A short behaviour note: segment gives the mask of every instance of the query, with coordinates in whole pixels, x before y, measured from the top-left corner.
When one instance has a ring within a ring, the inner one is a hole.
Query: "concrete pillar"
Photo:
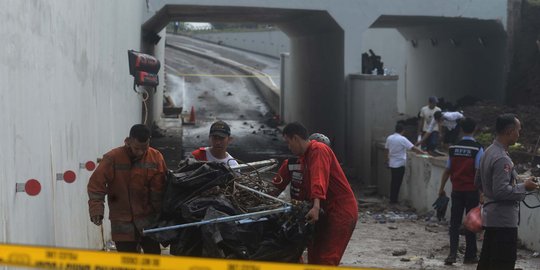
[[[333,32],[307,36],[291,37],[291,73],[288,74],[292,89],[285,90],[294,92],[295,104],[288,104],[291,117],[286,121],[298,121],[304,124],[310,132],[319,132],[327,135],[332,140],[334,152],[339,156],[344,154],[345,96],[343,62],[343,32]]]
[[[397,84],[398,76],[390,76],[368,75],[354,74],[349,76],[348,110],[349,120],[348,125],[350,129],[348,136],[347,158],[349,166],[353,168],[352,174],[365,185],[376,185],[376,180],[372,175],[375,162],[375,145],[374,141],[379,138],[383,138],[392,133],[398,116],[397,109]]]

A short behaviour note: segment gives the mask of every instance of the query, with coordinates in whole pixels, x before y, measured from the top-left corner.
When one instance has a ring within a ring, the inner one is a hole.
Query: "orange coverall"
[[[142,229],[154,222],[160,212],[166,172],[166,165],[161,152],[149,147],[143,158],[132,163],[128,153],[127,145],[113,149],[104,155],[102,160],[90,178],[87,188],[89,197],[89,209],[90,217],[98,215],[104,216],[104,206],[105,196],[107,196],[113,241],[136,241],[137,236],[141,235]]]
[[[333,265],[339,265],[341,259],[354,230],[358,217],[358,208],[356,199],[348,181],[336,157],[331,148],[324,144],[313,140],[304,154],[299,159],[300,166],[298,171],[294,170],[296,174],[293,178],[293,172],[289,171],[288,162],[284,162],[279,170],[279,175],[284,180],[279,184],[279,179],[275,178],[276,187],[283,190],[291,180],[298,182],[294,186],[299,187],[303,190],[298,193],[299,199],[311,201],[316,198],[320,199],[321,204],[324,214],[319,216],[316,226],[313,242],[308,247],[308,263],[312,264]]]

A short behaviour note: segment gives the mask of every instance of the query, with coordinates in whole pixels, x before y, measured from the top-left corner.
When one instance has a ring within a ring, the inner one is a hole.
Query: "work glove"
[[[446,213],[449,200],[451,200],[445,195],[443,196],[439,196],[436,201],[432,204],[433,208],[435,209],[437,213],[437,217],[440,222],[444,217]]]
[[[95,224],[97,226],[103,225],[102,224],[103,216],[101,215],[95,215],[97,216],[92,216],[91,218],[91,222]]]

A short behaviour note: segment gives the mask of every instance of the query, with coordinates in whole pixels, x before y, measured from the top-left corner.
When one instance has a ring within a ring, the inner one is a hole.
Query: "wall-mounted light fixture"
[[[431,38],[430,40],[433,47],[439,46],[438,45],[438,39],[434,38]]]
[[[418,44],[418,41],[414,39],[413,40],[412,38],[411,43],[414,48],[417,48]]]
[[[462,42],[453,38],[450,38],[450,43],[455,47],[459,47],[461,43]]]
[[[484,38],[483,37],[479,37],[478,40],[479,44],[483,47],[486,47],[486,42]]]

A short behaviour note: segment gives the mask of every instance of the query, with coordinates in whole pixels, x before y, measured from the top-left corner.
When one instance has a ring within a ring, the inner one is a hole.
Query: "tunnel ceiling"
[[[269,23],[277,24],[294,20],[308,16],[315,11],[299,10],[244,7],[216,6],[201,6],[179,5],[167,5],[155,14],[153,17],[143,24],[143,29],[149,30],[158,31],[165,27],[169,21],[182,21],[205,22],[246,22]]]
[[[399,32],[403,34],[406,39],[412,39],[430,37],[439,37],[488,36],[504,36],[505,32],[504,28],[500,21],[492,20],[483,20],[466,18],[446,17],[414,16],[392,16],[382,15],[371,26],[371,28],[396,28]]]
[[[245,22],[268,23],[275,24],[288,35],[292,37],[327,32],[341,31],[340,27],[326,11],[285,9],[269,8],[245,7],[217,6],[172,5],[166,5],[161,9],[155,15],[142,25],[143,30],[155,33],[159,32],[171,21],[213,22]]]

